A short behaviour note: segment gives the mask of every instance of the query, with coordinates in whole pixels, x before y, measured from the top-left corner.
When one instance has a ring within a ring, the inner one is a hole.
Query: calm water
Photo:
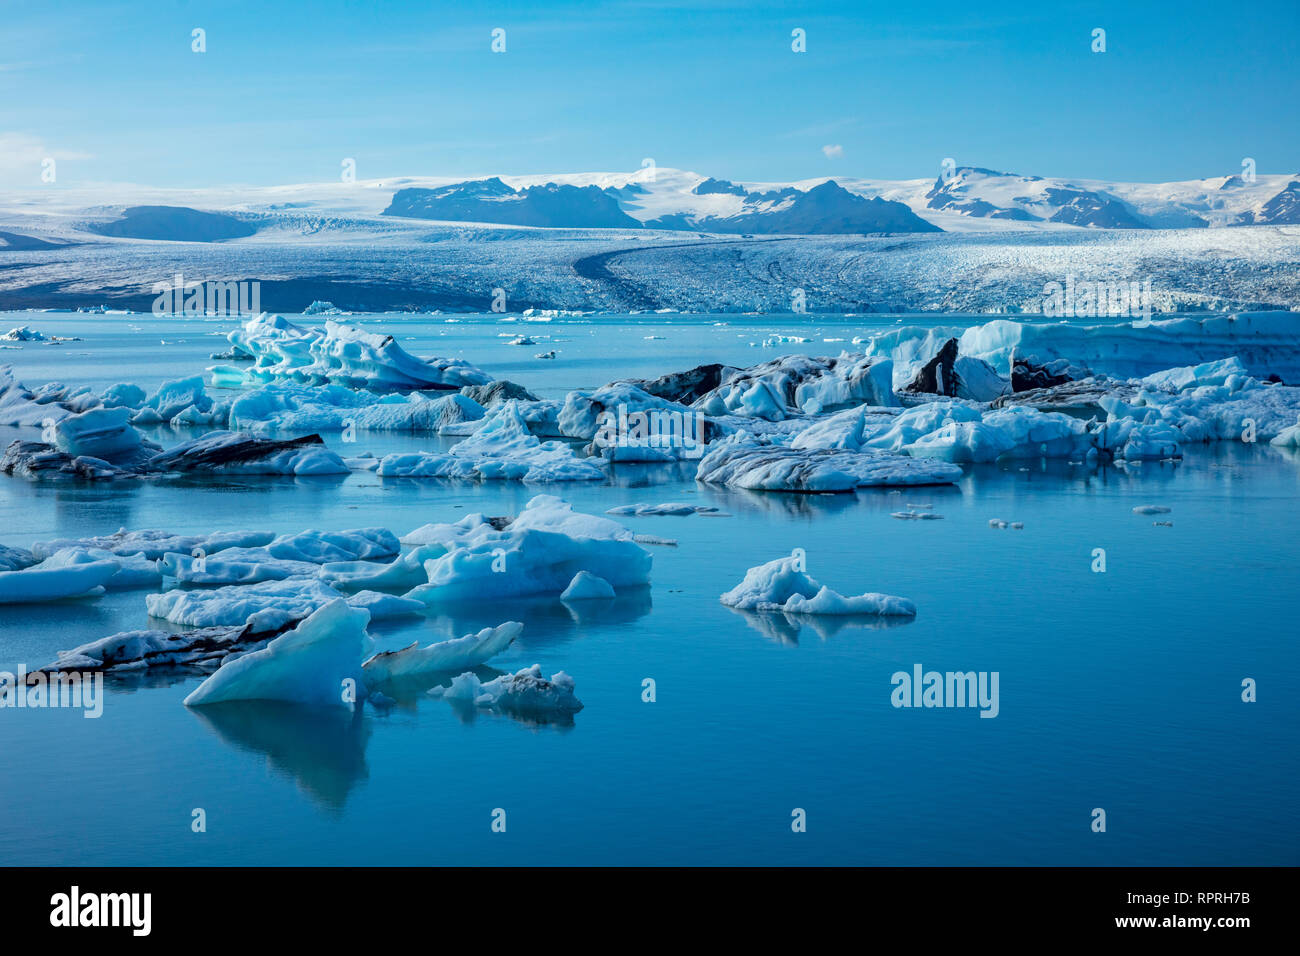
[[[1035,463],[972,469],[957,488],[819,496],[759,495],[695,485],[688,470],[621,466],[611,486],[472,485],[348,478],[58,487],[0,478],[0,544],[149,527],[188,533],[252,527],[280,532],[382,525],[399,532],[473,512],[513,514],[535,493],[554,490],[588,512],[639,501],[692,500],[721,507],[731,516],[625,518],[631,528],[679,541],[654,550],[653,588],[586,612],[545,600],[376,624],[381,647],[437,640],[512,618],[527,622],[520,641],[492,664],[510,671],[533,663],[572,674],[585,707],[570,726],[533,726],[508,717],[467,713],[417,694],[383,715],[368,707],[355,718],[263,703],[190,711],[179,703],[199,679],[113,685],[99,721],[72,711],[0,710],[0,853],[9,861],[75,864],[796,863],[1289,864],[1300,862],[1300,681],[1294,620],[1300,463],[1264,446],[1191,447],[1184,463],[1122,470]],[[749,364],[781,351],[836,352],[869,324],[682,317],[539,325],[376,316],[416,354],[458,354],[550,397],[626,375],[651,376],[710,360]],[[156,383],[199,371],[223,345],[212,324],[111,317],[0,316],[85,342],[0,352],[26,383]],[[917,620],[885,629],[735,613],[716,600],[752,566],[799,547],[807,550],[810,573],[843,593],[880,590],[913,599]],[[39,607],[0,607],[0,669],[46,664],[60,648],[148,623],[139,591]],[[990,721],[971,709],[893,709],[890,676],[919,662],[927,669],[1000,672],[1000,715]],[[362,436],[351,452],[432,446],[432,439]],[[906,503],[929,503],[945,520],[905,523],[888,515]],[[813,343],[758,350],[747,344],[777,330],[810,336]],[[1150,502],[1171,506],[1169,529],[1130,509]],[[538,347],[507,347],[498,332],[532,335]],[[1240,701],[1242,678],[1258,681],[1258,703]],[[1108,832],[1090,832],[1092,808],[1106,808]],[[807,810],[807,833],[791,833],[791,809]],[[1025,522],[1023,531],[989,529],[991,517]],[[190,832],[193,808],[207,811],[207,833]],[[508,832],[491,833],[491,812],[506,809]],[[1107,550],[1107,573],[1090,571],[1096,547]],[[657,681],[657,702],[641,702],[645,677]],[[549,347],[560,351],[554,363],[531,358]]]

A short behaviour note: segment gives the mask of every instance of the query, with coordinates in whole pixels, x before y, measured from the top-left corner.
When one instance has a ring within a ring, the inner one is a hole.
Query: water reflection
[[[880,630],[906,626],[914,621],[915,617],[864,615],[810,615],[788,614],[782,611],[752,611],[728,607],[728,610],[744,619],[746,624],[767,639],[786,645],[798,645],[800,633],[806,630],[822,640],[828,640],[846,630]]]
[[[226,702],[188,709],[225,744],[237,749],[266,756],[271,772],[293,781],[304,794],[329,811],[340,813],[352,788],[369,776],[364,754],[371,734],[369,717],[360,709],[354,712],[341,708],[311,707],[283,702],[250,700]]]

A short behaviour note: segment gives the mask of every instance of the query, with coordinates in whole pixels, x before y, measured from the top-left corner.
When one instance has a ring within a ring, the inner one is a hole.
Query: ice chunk
[[[1169,369],[1143,377],[1138,383],[1145,387],[1177,392],[1190,388],[1209,385],[1213,386],[1224,385],[1231,376],[1245,377],[1249,372],[1237,357],[1233,356],[1222,360],[1177,368]]]
[[[422,648],[415,642],[399,650],[376,653],[363,664],[366,679],[370,686],[394,679],[424,678],[432,675],[463,671],[483,664],[509,647],[522,631],[523,623],[507,622],[496,627],[488,627],[460,638],[434,643]]]
[[[273,440],[236,432],[214,431],[196,439],[185,442],[157,455],[146,463],[150,471],[173,472],[201,472],[225,474],[275,475],[325,475],[348,474],[348,469],[342,458],[325,447],[319,436],[315,435],[284,441]]]
[[[343,600],[332,600],[316,610],[293,630],[274,639],[264,647],[224,664],[184,700],[185,706],[198,706],[233,700],[282,700],[311,705],[350,707],[364,695],[360,662],[371,642],[365,630],[370,618],[367,612],[351,607]]]
[[[30,551],[25,549],[8,547],[0,544],[0,571],[11,571],[20,570],[37,563],[38,558]]]
[[[770,611],[775,610],[801,614],[903,616],[915,616],[916,608],[912,602],[900,597],[871,592],[851,597],[846,597],[820,584],[803,570],[801,558],[786,556],[749,569],[741,583],[721,596],[720,600],[725,605],[742,610]]]
[[[398,557],[391,564],[378,564],[368,561],[336,562],[325,563],[320,569],[319,576],[330,585],[341,590],[354,590],[359,588],[400,589],[409,589],[427,581],[424,563],[446,553],[447,549],[443,544],[427,544],[415,548],[411,551]]]
[[[959,467],[935,461],[925,461],[894,454],[866,449],[860,452],[794,448],[782,445],[753,443],[735,437],[715,444],[700,462],[696,476],[698,481],[756,490],[810,492],[846,492],[863,486],[908,486],[952,483],[963,475]]]
[[[104,549],[73,546],[57,550],[35,567],[42,569],[52,569],[78,566],[106,561],[118,564],[118,571],[103,585],[109,589],[131,589],[156,587],[161,583],[162,575],[156,562],[140,554],[126,555],[116,555]]]
[[[420,530],[422,539],[431,541],[441,537],[449,552],[425,563],[428,583],[408,592],[408,597],[430,604],[547,594],[560,595],[579,571],[586,570],[604,577],[615,589],[647,585],[652,561],[651,554],[633,541],[632,532],[607,518],[574,512],[570,504],[552,496],[539,495],[502,531],[477,515],[477,521]]]
[[[182,631],[138,630],[122,632],[81,645],[74,649],[58,652],[58,660],[40,669],[46,672],[75,671],[133,671],[150,668],[196,668],[202,670],[213,670],[229,657],[261,646],[273,635],[263,634],[250,634],[243,626]]]
[[[229,420],[232,428],[260,435],[291,433],[358,431],[401,431],[437,433],[451,425],[483,418],[484,408],[472,399],[460,393],[444,394],[431,398],[420,392],[379,395],[365,390],[355,391],[340,385],[307,386],[292,384],[273,384],[260,387],[241,396],[232,403]]]
[[[1281,430],[1276,436],[1271,439],[1270,444],[1277,447],[1300,448],[1300,423]]]
[[[280,630],[289,623],[305,617],[342,594],[316,578],[290,578],[285,580],[225,586],[210,590],[174,590],[159,594],[145,595],[149,615],[188,627],[225,627],[246,625],[251,633]],[[374,620],[421,610],[421,605],[415,601],[371,591],[361,591],[347,598],[348,605],[368,610]]]
[[[103,593],[104,587],[120,569],[115,559],[44,568],[38,566],[21,570],[0,572],[0,604],[15,604],[38,603],[76,597],[94,596]]]
[[[570,446],[560,441],[542,442],[530,432],[515,400],[510,400],[491,409],[477,430],[470,436],[452,447],[447,454],[424,453],[388,455],[381,461],[377,473],[382,477],[408,477],[488,480],[499,479],[529,482],[546,482],[605,479],[606,473],[595,461],[577,457]]]
[[[123,408],[101,408],[67,416],[52,426],[53,444],[61,452],[73,458],[86,457],[101,459],[117,466],[129,466],[153,455],[161,449],[151,443],[146,444],[139,433],[130,423],[131,409]]]
[[[42,560],[64,548],[102,549],[116,555],[140,555],[151,560],[160,558],[167,553],[192,553],[198,548],[209,554],[236,547],[258,547],[269,543],[275,536],[269,531],[239,531],[194,535],[180,535],[156,529],[129,531],[123,528],[111,535],[77,539],[56,539],[34,543],[32,551],[35,556]]]
[[[636,516],[656,516],[660,515],[679,516],[686,516],[698,514],[704,514],[714,516],[723,515],[718,508],[710,506],[702,506],[679,502],[668,502],[656,504],[639,503],[615,507],[607,510],[605,514]]]
[[[512,674],[507,674],[484,683],[472,672],[461,673],[448,687],[436,687],[429,691],[431,695],[445,699],[465,701],[480,707],[494,708],[519,714],[544,716],[549,714],[570,715],[583,709],[583,705],[574,694],[575,684],[572,678],[561,670],[548,680],[542,679],[540,665],[534,665]]]
[[[245,374],[250,384],[289,380],[312,385],[335,384],[384,392],[435,389],[453,390],[466,385],[482,385],[491,381],[491,377],[463,360],[442,358],[420,359],[404,351],[391,335],[368,333],[328,320],[323,331],[301,329],[279,316],[260,315],[228,335],[231,344],[255,357],[254,365]]]
[[[588,571],[580,571],[573,578],[568,586],[561,595],[561,601],[572,601],[598,599],[606,599],[615,597],[615,590],[607,581]]]
[[[206,393],[201,375],[181,380],[166,382],[152,395],[134,415],[132,420],[137,424],[149,424],[168,423],[190,408],[198,417],[213,410],[214,402]]]

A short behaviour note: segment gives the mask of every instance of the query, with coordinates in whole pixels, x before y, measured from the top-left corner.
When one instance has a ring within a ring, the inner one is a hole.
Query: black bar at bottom
[[[859,933],[908,931],[931,941],[949,938],[984,941],[1083,936],[1202,938],[1229,943],[1255,930],[1285,931],[1295,871],[1287,868],[993,868],[697,869],[147,868],[10,868],[0,871],[0,925],[8,941],[28,936],[100,938],[254,942],[267,926],[300,944],[315,940],[338,943],[355,927],[361,938],[403,938],[438,927],[478,927],[486,942],[499,932],[557,932],[571,944],[589,930],[597,942],[613,921],[648,933],[693,932],[703,918],[713,930],[729,927],[739,937],[803,921],[820,936],[838,924]]]

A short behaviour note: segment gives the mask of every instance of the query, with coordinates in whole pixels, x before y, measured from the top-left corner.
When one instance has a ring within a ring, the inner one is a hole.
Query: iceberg
[[[157,563],[140,554],[126,555],[116,555],[104,549],[78,547],[74,546],[57,550],[33,568],[46,570],[80,566],[108,561],[117,564],[118,571],[104,583],[104,587],[111,590],[150,588],[156,587],[161,583],[162,575]]]
[[[696,481],[754,490],[806,492],[849,492],[859,487],[878,486],[909,486],[953,483],[962,476],[961,468],[939,461],[928,461],[877,450],[847,451],[796,448],[777,444],[763,444],[733,436],[728,440],[714,445],[697,467]]]
[[[230,407],[229,426],[233,429],[260,435],[292,433],[359,431],[383,431],[439,433],[449,426],[483,418],[486,409],[477,402],[462,393],[442,394],[432,398],[420,392],[377,394],[364,390],[356,391],[340,385],[309,386],[290,384],[271,384],[252,390],[234,400]]]
[[[455,390],[467,385],[485,385],[492,378],[464,360],[442,358],[420,359],[405,352],[391,335],[368,333],[328,320],[323,329],[302,329],[281,317],[261,314],[227,336],[234,347],[254,357],[254,364],[243,373],[248,384],[263,384],[284,380],[313,385],[334,384],[380,392],[423,390]]]
[[[118,573],[120,566],[114,559],[47,567],[37,566],[19,570],[0,572],[0,604],[18,604],[37,603],[102,594],[108,582]]]
[[[77,539],[58,539],[36,542],[31,550],[36,559],[43,560],[59,551],[70,548],[102,550],[117,556],[139,555],[150,560],[156,560],[169,553],[194,553],[198,548],[208,555],[234,547],[258,547],[270,543],[275,536],[270,532],[258,531],[237,531],[195,535],[180,535],[156,529],[128,531],[124,528],[111,535]]]
[[[549,494],[534,497],[517,518],[500,530],[481,516],[470,516],[456,524],[419,529],[419,538],[428,543],[440,538],[448,553],[426,562],[427,583],[408,592],[407,597],[430,605],[546,594],[560,595],[581,570],[603,577],[615,589],[647,585],[653,557],[633,540],[632,532],[608,518],[578,513],[566,502]]]
[[[118,467],[129,466],[151,457],[160,450],[159,446],[144,441],[139,433],[130,423],[131,410],[124,407],[112,408],[99,408],[68,415],[51,426],[54,448],[71,458],[91,458],[106,461]]]
[[[448,549],[441,544],[425,544],[417,547],[388,564],[377,564],[372,561],[344,561],[324,563],[318,572],[321,579],[339,590],[378,589],[406,590],[428,581],[424,568],[425,562],[445,554]]]
[[[472,435],[453,446],[444,454],[426,452],[388,455],[380,462],[377,472],[381,477],[442,478],[469,480],[515,480],[534,483],[570,481],[605,480],[606,472],[592,460],[579,458],[566,443],[558,441],[543,442],[531,433],[516,400],[509,400],[492,408]]]
[[[100,398],[87,387],[74,389],[59,383],[50,383],[31,391],[16,380],[11,366],[2,366],[0,370],[0,425],[45,427],[57,422],[68,415],[86,411],[100,406]]]
[[[40,669],[45,672],[90,671],[132,672],[150,668],[191,668],[201,670],[213,670],[231,657],[262,646],[274,635],[266,634],[250,634],[244,627],[201,628],[180,632],[153,630],[137,630],[122,632],[81,645],[71,650],[59,651],[56,661]]]
[[[370,687],[387,681],[421,678],[478,667],[508,648],[522,631],[524,624],[512,621],[455,639],[434,643],[422,648],[415,642],[402,649],[377,653],[363,663],[363,672]]]
[[[572,601],[602,599],[608,599],[616,596],[614,588],[604,579],[587,571],[580,571],[573,578],[569,585],[561,594],[561,601]]]
[[[145,464],[148,470],[155,472],[200,472],[218,474],[272,475],[347,475],[348,467],[340,456],[326,448],[318,435],[280,441],[237,432],[213,431],[201,437],[182,443],[156,455]]]
[[[583,704],[575,697],[575,681],[563,671],[557,672],[548,680],[542,678],[540,665],[534,665],[511,674],[506,674],[484,683],[472,672],[465,672],[455,678],[449,686],[432,688],[429,692],[432,696],[455,701],[463,701],[481,707],[498,709],[523,715],[571,715],[583,709]]]
[[[281,700],[310,705],[350,707],[365,694],[359,663],[372,642],[365,630],[370,618],[366,611],[351,607],[344,600],[333,600],[323,605],[290,631],[269,642],[265,647],[224,664],[183,700],[186,706],[199,706],[234,700]]]
[[[639,503],[615,507],[607,510],[605,514],[633,516],[657,516],[661,515],[676,516],[686,516],[698,514],[703,514],[713,516],[722,516],[720,509],[712,506],[703,506],[677,502],[669,502],[658,504]]]
[[[164,383],[134,414],[132,421],[136,424],[159,424],[168,423],[217,426],[225,426],[229,406],[222,406],[218,409],[211,397],[207,396],[202,376],[195,376],[182,380]]]
[[[789,614],[834,615],[915,616],[916,608],[912,602],[900,597],[872,592],[846,597],[820,584],[803,570],[801,557],[786,556],[749,569],[741,583],[720,597],[722,604],[741,610],[760,611],[782,611]]]
[[[898,404],[892,388],[893,372],[892,361],[886,358],[844,352],[836,358],[816,358],[800,355],[789,355],[745,369],[724,372],[718,385],[694,400],[693,407],[713,416],[732,415],[775,421],[800,413],[819,414],[856,405],[894,406]]]
[[[38,559],[31,551],[25,549],[9,547],[4,545],[0,545],[0,572],[20,570],[37,563]]]
[[[337,590],[314,578],[291,578],[281,581],[267,581],[245,585],[230,585],[208,590],[175,590],[145,596],[148,615],[190,628],[247,626],[250,633],[280,630],[291,622],[304,618],[329,602],[344,597]],[[414,601],[370,591],[361,591],[345,599],[349,605],[369,610],[373,619],[420,611],[423,606]]]

